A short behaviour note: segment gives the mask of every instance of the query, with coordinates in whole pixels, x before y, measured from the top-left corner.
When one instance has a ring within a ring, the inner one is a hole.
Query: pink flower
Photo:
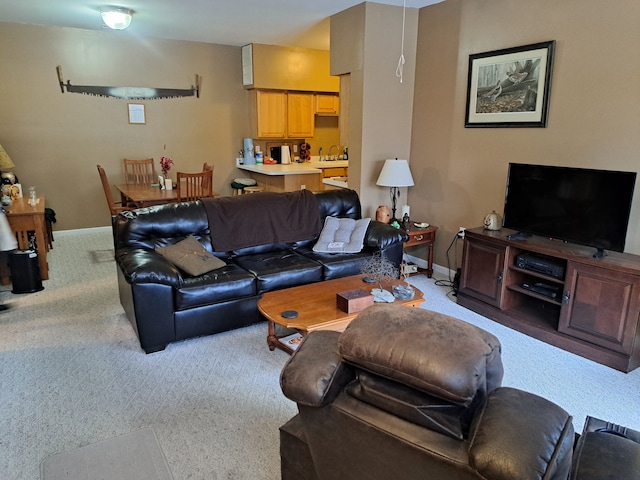
[[[164,156],[160,158],[160,164],[163,175],[166,176],[174,163],[172,159]]]

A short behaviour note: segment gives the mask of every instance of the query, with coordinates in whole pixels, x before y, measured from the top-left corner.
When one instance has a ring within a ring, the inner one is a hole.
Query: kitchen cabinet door
[[[309,138],[314,136],[314,95],[309,93],[293,93],[289,92],[287,95],[287,107],[288,137],[293,138]]]
[[[256,93],[257,138],[285,138],[287,127],[287,94],[283,92],[257,90]]]
[[[315,97],[315,113],[319,115],[339,115],[339,106],[340,100],[338,95],[332,94],[324,94],[318,93]]]
[[[323,174],[323,178],[340,177],[346,177],[348,174],[348,167],[332,167],[330,168],[323,168],[322,170]]]

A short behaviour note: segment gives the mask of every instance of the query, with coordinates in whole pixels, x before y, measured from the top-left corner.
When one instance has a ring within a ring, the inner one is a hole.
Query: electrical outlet
[[[465,234],[465,227],[459,227],[459,231],[456,236],[458,237],[456,238],[464,238]]]
[[[301,190],[305,190],[306,189],[306,185],[304,184],[303,183],[300,187]]]

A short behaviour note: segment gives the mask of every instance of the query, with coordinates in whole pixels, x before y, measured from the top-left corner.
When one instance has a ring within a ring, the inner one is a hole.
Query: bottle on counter
[[[344,147],[343,156],[343,158],[344,160],[348,160],[348,147]]]

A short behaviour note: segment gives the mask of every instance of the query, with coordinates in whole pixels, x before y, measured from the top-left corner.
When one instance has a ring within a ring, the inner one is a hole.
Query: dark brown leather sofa
[[[258,322],[262,319],[257,309],[257,300],[266,292],[360,273],[361,262],[376,253],[384,256],[398,267],[402,259],[403,243],[409,238],[404,231],[372,220],[366,232],[363,249],[358,253],[319,253],[312,251],[317,238],[290,238],[288,242],[262,235],[250,247],[215,249],[221,239],[238,236],[237,226],[257,211],[281,209],[283,218],[287,217],[288,205],[293,211],[300,201],[296,191],[282,194],[267,193],[210,199],[214,203],[222,203],[236,212],[233,217],[212,222],[202,201],[155,206],[121,213],[114,220],[114,238],[120,300],[145,352],[150,353],[164,349],[169,343],[198,336],[213,334]],[[176,244],[190,235],[194,236],[206,250],[225,262],[225,266],[197,276],[187,275],[157,252],[156,248]],[[311,194],[314,206],[310,213],[321,227],[327,216],[354,219],[362,218],[361,204],[357,192],[343,188]],[[282,222],[282,230],[296,231],[296,226]],[[226,220],[233,221],[230,228]]]
[[[388,305],[374,305],[358,316],[342,334],[328,331],[310,333],[282,371],[281,384],[284,395],[298,404],[299,414],[281,428],[282,479],[363,479],[372,480],[393,479],[466,480],[567,479],[571,469],[574,434],[571,416],[558,406],[540,397],[517,389],[501,387],[502,376],[501,345],[496,337],[476,327],[451,317],[421,309]]]

